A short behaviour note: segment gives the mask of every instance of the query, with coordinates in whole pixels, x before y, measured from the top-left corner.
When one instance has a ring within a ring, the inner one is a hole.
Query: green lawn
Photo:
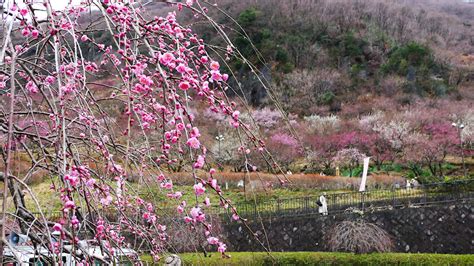
[[[204,258],[202,253],[186,253],[180,255],[184,265],[237,265],[241,266],[248,265],[474,265],[474,255],[429,254],[391,253],[380,253],[357,255],[349,253],[313,252],[275,252],[271,253],[271,258],[267,253],[259,252],[230,252],[231,258],[226,259],[221,257],[219,253],[210,253],[211,257]],[[143,256],[142,260],[152,263],[151,256]]]

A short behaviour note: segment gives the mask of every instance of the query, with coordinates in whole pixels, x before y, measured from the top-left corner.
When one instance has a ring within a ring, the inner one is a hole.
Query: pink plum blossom
[[[219,70],[220,66],[218,62],[216,61],[211,61],[210,66],[211,70],[215,70],[215,71]]]
[[[57,232],[61,232],[62,230],[62,225],[59,223],[55,223],[53,226],[53,230]]]
[[[173,184],[171,180],[168,182],[163,183],[162,182],[161,187],[169,190],[173,188]]]
[[[219,239],[215,237],[211,237],[207,238],[208,243],[212,245],[217,245],[219,243]]]
[[[191,137],[193,137],[197,138],[201,136],[201,135],[198,128],[197,127],[193,127],[191,133],[190,132]]]
[[[177,71],[182,74],[185,73],[187,68],[186,67],[184,64],[179,64],[176,68]]]
[[[217,180],[216,179],[212,179],[211,182],[211,187],[214,187],[212,188],[217,189],[218,185],[217,187]]]
[[[235,212],[232,216],[233,220],[239,220],[240,218]]]
[[[206,191],[205,187],[201,184],[203,183],[199,183],[194,185],[194,189],[196,196],[200,196],[200,195],[204,194],[205,190]]]
[[[161,64],[166,65],[164,66],[168,65],[175,60],[175,58],[173,54],[168,52],[167,52],[163,54],[162,54],[159,59]]]
[[[223,243],[219,243],[218,250],[218,252],[222,253],[226,253],[225,252],[227,248],[227,246]]]
[[[75,215],[71,217],[71,223],[74,228],[77,228],[78,227],[80,222],[79,221]]]
[[[179,87],[180,89],[185,91],[189,89],[190,87],[190,86],[189,82],[185,81],[181,82],[180,81]]]
[[[74,209],[75,207],[75,203],[71,200],[69,200],[65,202],[64,206],[64,210],[67,211],[70,209]]]
[[[209,197],[206,197],[204,201],[204,203],[208,208],[211,204]]]
[[[181,193],[183,192],[178,191],[174,193],[169,193],[168,192],[167,197],[175,199],[177,199],[181,198],[183,194]]]
[[[191,139],[190,137],[186,143],[188,146],[194,149],[198,149],[200,148],[200,144],[199,140],[195,137],[191,137]]]
[[[196,161],[193,166],[198,169],[203,167],[205,162],[205,160],[203,156],[202,155],[198,155],[198,157]]]
[[[25,86],[28,91],[32,94],[35,94],[39,92],[37,91],[39,91],[37,86],[36,85],[33,81],[29,81],[26,85],[27,86]]]
[[[35,39],[37,39],[39,35],[39,31],[35,29],[31,31],[31,36]]]
[[[232,117],[234,120],[238,120],[240,115],[240,112],[239,111],[235,111],[232,113]]]

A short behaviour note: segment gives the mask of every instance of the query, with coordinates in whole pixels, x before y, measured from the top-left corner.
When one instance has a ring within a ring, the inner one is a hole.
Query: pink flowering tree
[[[202,144],[201,133],[195,122],[192,106],[202,106],[226,120],[238,132],[242,150],[256,149],[260,153],[268,153],[263,143],[240,119],[236,104],[226,97],[228,75],[221,72],[221,64],[207,51],[205,42],[189,28],[179,24],[176,11],[163,16],[147,16],[145,7],[134,1],[82,1],[79,6],[69,6],[63,10],[53,10],[50,0],[43,0],[39,5],[28,0],[23,6],[14,1],[6,1],[4,5],[5,25],[0,53],[0,136],[7,143],[1,148],[4,168],[0,173],[0,179],[4,185],[2,213],[1,221],[15,220],[22,233],[27,234],[34,244],[42,247],[49,253],[48,258],[53,263],[60,259],[55,254],[70,253],[77,262],[92,263],[92,259],[81,244],[81,240],[93,238],[110,260],[117,254],[117,250],[139,240],[156,260],[165,251],[168,235],[164,218],[167,214],[160,211],[159,203],[144,200],[127,181],[133,177],[148,187],[158,185],[172,205],[174,216],[191,228],[201,228],[210,247],[224,254],[227,245],[214,233],[206,213],[208,206],[215,205],[230,209],[235,220],[240,220],[237,211],[222,193],[214,170],[203,172],[207,159],[207,148]],[[45,171],[50,178],[50,190],[61,201],[60,219],[55,221],[48,220],[30,187],[23,181],[39,170]],[[166,170],[180,164],[194,180],[195,203],[181,200],[183,193],[173,186],[173,179]],[[185,9],[213,25],[225,40],[229,40],[221,29],[207,14],[207,8],[198,1],[189,0],[172,6],[178,12]],[[13,157],[12,152],[19,148],[29,159],[32,167],[20,176],[12,174]],[[290,149],[290,154],[297,154],[295,141],[282,135],[274,141]],[[230,41],[223,57],[240,56]],[[7,222],[1,224],[2,237],[0,245],[0,255],[3,251]],[[36,207],[27,209],[24,191],[32,198]],[[218,195],[218,202],[209,202],[209,192]],[[94,59],[84,56],[85,47],[94,54]],[[111,78],[103,83],[100,78],[106,74]],[[7,194],[11,196],[12,205],[6,199]],[[135,240],[131,241],[128,236],[133,235]]]
[[[376,134],[370,134],[362,138],[360,146],[362,146],[361,151],[369,155],[375,164],[377,170],[381,170],[382,165],[388,162],[393,162],[396,157],[396,153],[395,151],[387,140],[383,138]]]
[[[406,140],[407,144],[403,154],[403,159],[407,165],[411,168],[415,175],[420,176],[421,172],[420,171],[421,167],[427,167],[433,177],[443,177],[443,165],[445,162],[447,155],[451,154],[455,155],[459,148],[456,144],[460,141],[456,131],[449,123],[433,123],[422,128],[421,132],[410,135]]]
[[[275,151],[279,151],[274,153],[275,159],[287,170],[289,170],[291,164],[295,162],[297,159],[303,155],[303,152],[301,146],[297,140],[292,136],[288,134],[284,133],[277,133],[272,135],[269,140],[267,144],[270,150]]]

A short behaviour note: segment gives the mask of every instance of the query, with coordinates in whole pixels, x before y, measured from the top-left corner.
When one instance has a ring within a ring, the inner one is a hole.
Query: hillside
[[[389,4],[384,1],[371,0],[367,1],[243,1],[219,1],[219,10],[209,7],[209,14],[225,27],[235,45],[247,59],[261,71],[261,76],[266,78],[288,111],[306,115],[322,111],[320,106],[328,106],[327,111],[338,112],[343,104],[352,103],[362,94],[396,97],[402,105],[411,102],[418,97],[450,97],[454,99],[471,98],[463,91],[472,89],[474,62],[474,5],[452,1],[394,1]],[[230,64],[231,71],[239,78],[243,88],[251,103],[257,106],[268,104],[267,94],[251,75],[241,59],[231,59]],[[203,36],[215,36],[212,29],[196,26]],[[212,43],[221,44],[222,40],[216,37],[207,39]]]
[[[387,96],[398,106],[414,103],[421,99],[473,100],[472,88],[474,80],[474,5],[460,1],[431,0],[393,1],[389,2],[378,0],[351,1],[307,0],[294,1],[250,0],[236,1],[224,0],[217,3],[206,1],[200,2],[203,8],[207,8],[209,16],[217,23],[213,26],[205,22],[207,18],[197,17],[186,9],[178,15],[178,19],[193,28],[225,63],[226,71],[231,72],[230,85],[240,88],[228,93],[243,95],[252,106],[259,107],[276,104],[267,94],[273,93],[286,111],[300,115],[345,113],[344,106],[358,104],[361,96],[365,106],[359,115],[369,112]],[[149,16],[162,15],[177,10],[168,3],[142,1]],[[240,54],[235,53],[226,61],[225,48],[227,44],[221,35],[216,33],[215,25],[221,27]],[[105,29],[105,25],[96,24],[98,31],[93,34],[97,41],[110,46],[110,37],[101,28]],[[247,63],[254,65],[258,76],[253,75]],[[82,18],[84,24],[95,21],[95,14],[89,20]],[[88,57],[99,56],[85,52]],[[259,79],[267,86],[266,90]]]

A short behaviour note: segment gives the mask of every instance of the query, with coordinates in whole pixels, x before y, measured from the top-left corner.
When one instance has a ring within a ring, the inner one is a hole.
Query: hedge
[[[310,252],[271,252],[272,259],[267,253],[261,252],[230,252],[231,258],[226,259],[221,257],[219,253],[209,253],[211,257],[203,257],[203,253],[186,253],[180,255],[184,265],[236,265],[240,266],[249,265],[474,265],[474,255],[431,254],[390,253],[383,253],[363,254],[359,255],[348,253]]]

